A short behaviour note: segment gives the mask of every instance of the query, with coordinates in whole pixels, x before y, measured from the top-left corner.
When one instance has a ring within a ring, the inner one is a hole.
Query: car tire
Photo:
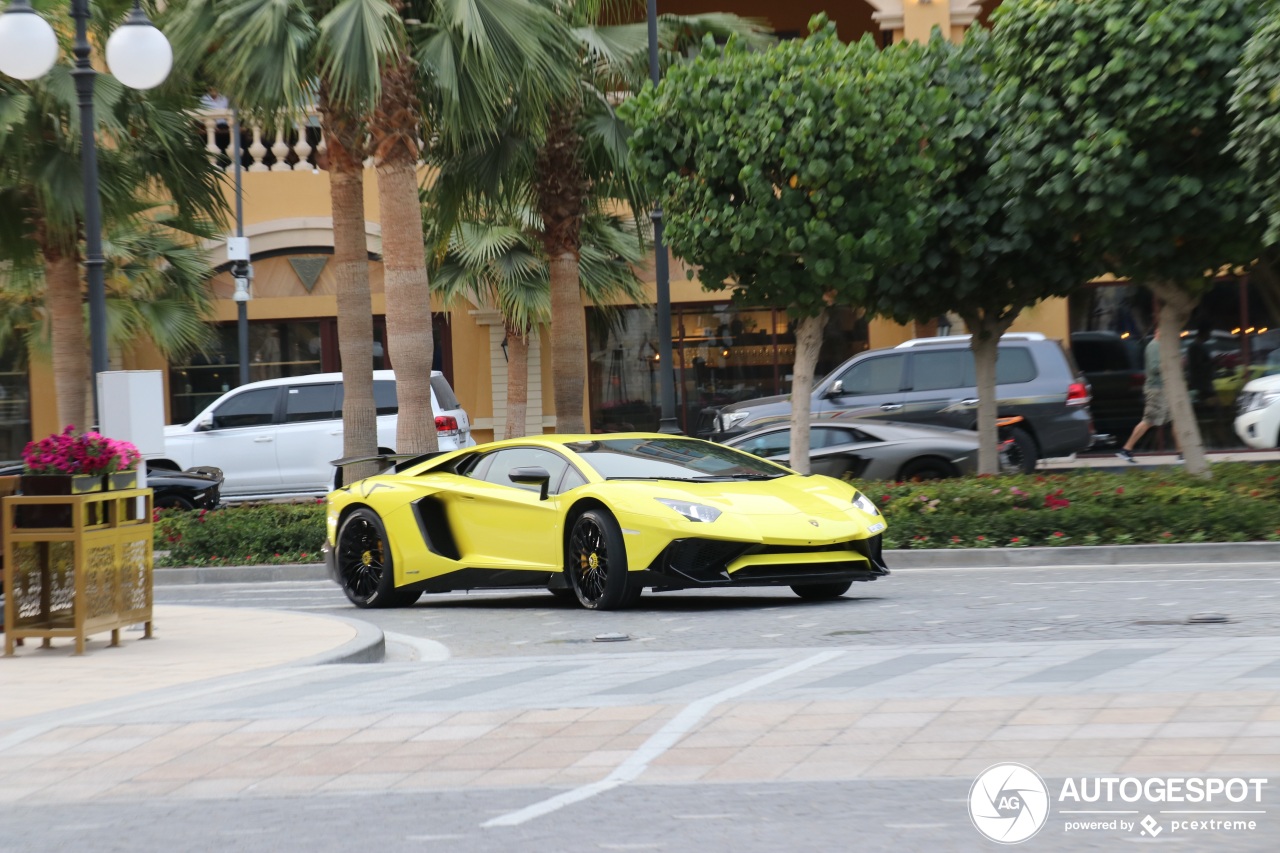
[[[195,509],[194,504],[186,498],[180,495],[166,495],[166,496],[155,498],[154,503],[154,509],[173,510],[186,512]]]
[[[908,462],[899,470],[898,480],[904,482],[920,480],[932,480],[949,478],[959,476],[959,471],[953,464],[944,459],[937,457],[919,457]]]
[[[388,539],[383,524],[375,512],[367,508],[358,508],[343,520],[336,537],[335,558],[344,593],[353,604],[362,609],[404,607],[412,605],[422,594],[417,591],[397,590],[394,586],[394,574]]]
[[[1009,450],[1009,459],[1010,467],[1015,469],[1013,473],[1029,474],[1035,471],[1037,460],[1037,448],[1034,439],[1024,430],[1015,427],[1009,429],[1007,436],[1013,442]]]
[[[827,583],[816,583],[791,586],[792,591],[801,598],[807,600],[829,600],[838,598],[850,589],[852,582],[831,582]]]
[[[642,589],[630,578],[625,547],[620,528],[611,514],[601,508],[584,511],[575,521],[566,544],[565,571],[578,602],[585,608],[595,610],[614,610],[629,607],[637,601]]]

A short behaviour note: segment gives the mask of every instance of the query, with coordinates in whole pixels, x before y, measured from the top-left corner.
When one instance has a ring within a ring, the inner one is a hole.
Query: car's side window
[[[840,377],[843,395],[855,395],[895,393],[902,389],[905,358],[902,353],[893,353],[864,359],[855,364]]]
[[[872,440],[865,434],[855,429],[839,427],[833,427],[813,426],[811,430],[811,449],[819,449],[847,444],[864,442]]]
[[[790,429],[786,428],[758,436],[736,447],[741,450],[763,458],[770,458],[790,453]]]
[[[280,389],[275,387],[250,390],[234,396],[223,403],[213,412],[213,428],[222,429],[269,425],[275,422],[276,407]]]
[[[1033,381],[1037,375],[1035,364],[1028,348],[1019,346],[1013,347],[1001,347],[998,352],[996,382],[1001,385],[1022,383]]]
[[[568,465],[559,485],[552,487],[551,494],[562,494],[587,483],[586,479],[573,465]]]
[[[490,483],[536,492],[538,488],[531,485],[513,483],[510,479],[510,472],[515,468],[542,467],[550,474],[549,485],[554,486],[558,484],[569,464],[565,458],[554,452],[543,448],[529,447],[506,448],[493,454],[493,461],[481,478]]]
[[[967,351],[924,351],[912,353],[912,380],[910,387],[915,391],[949,390],[963,388],[970,384],[967,379],[971,374],[972,354]]]
[[[333,383],[290,386],[286,392],[285,423],[333,419],[340,416],[340,410],[335,410],[336,392],[337,385]]]
[[[398,402],[396,392],[396,385],[394,380],[374,380],[373,386],[374,405],[378,416],[398,414]],[[344,388],[340,382],[337,387],[337,392],[335,408],[340,418],[344,397]]]

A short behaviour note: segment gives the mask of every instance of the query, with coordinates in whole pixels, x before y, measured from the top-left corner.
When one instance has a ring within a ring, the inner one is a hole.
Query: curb
[[[944,567],[952,568],[1131,565],[1177,563],[1260,563],[1280,565],[1280,542],[1247,542],[1243,543],[1189,543],[1164,545],[1154,544],[1106,546],[1007,547],[983,549],[900,549],[885,552],[886,562],[891,569],[933,568]]]
[[[1280,565],[1280,542],[1246,542],[1242,543],[1196,543],[1101,546],[1005,547],[978,549],[898,549],[885,551],[885,559],[890,569],[935,568],[939,567],[960,568],[1125,565],[1176,563],[1264,563]],[[330,580],[323,564],[288,564],[265,566],[164,568],[153,570],[154,586],[200,584],[318,581]]]
[[[158,568],[153,570],[153,582],[155,586],[197,584],[320,581],[329,579],[323,563],[309,564],[295,564],[236,566]]]
[[[312,613],[308,616],[338,621],[356,629],[356,636],[339,647],[308,657],[289,662],[282,666],[297,667],[321,666],[331,664],[351,664],[380,663],[385,659],[386,645],[385,634],[381,629],[370,623],[355,619],[333,615]]]

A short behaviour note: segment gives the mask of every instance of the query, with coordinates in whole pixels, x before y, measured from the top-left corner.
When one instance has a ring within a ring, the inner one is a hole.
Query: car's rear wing
[[[366,462],[377,462],[380,468],[379,473],[385,473],[392,470],[399,472],[421,463],[454,451],[437,451],[424,454],[380,454],[365,456],[344,457],[336,460],[332,460],[330,464],[340,468],[348,465]]]

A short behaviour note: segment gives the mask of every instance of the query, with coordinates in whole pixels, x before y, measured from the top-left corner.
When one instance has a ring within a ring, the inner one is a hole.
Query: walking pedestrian
[[[1162,428],[1170,419],[1170,411],[1163,384],[1160,362],[1159,343],[1159,333],[1158,328],[1144,350],[1145,381],[1143,386],[1144,406],[1142,419],[1135,427],[1126,443],[1117,451],[1116,456],[1132,464],[1137,461],[1132,452],[1137,443],[1152,426]]]

